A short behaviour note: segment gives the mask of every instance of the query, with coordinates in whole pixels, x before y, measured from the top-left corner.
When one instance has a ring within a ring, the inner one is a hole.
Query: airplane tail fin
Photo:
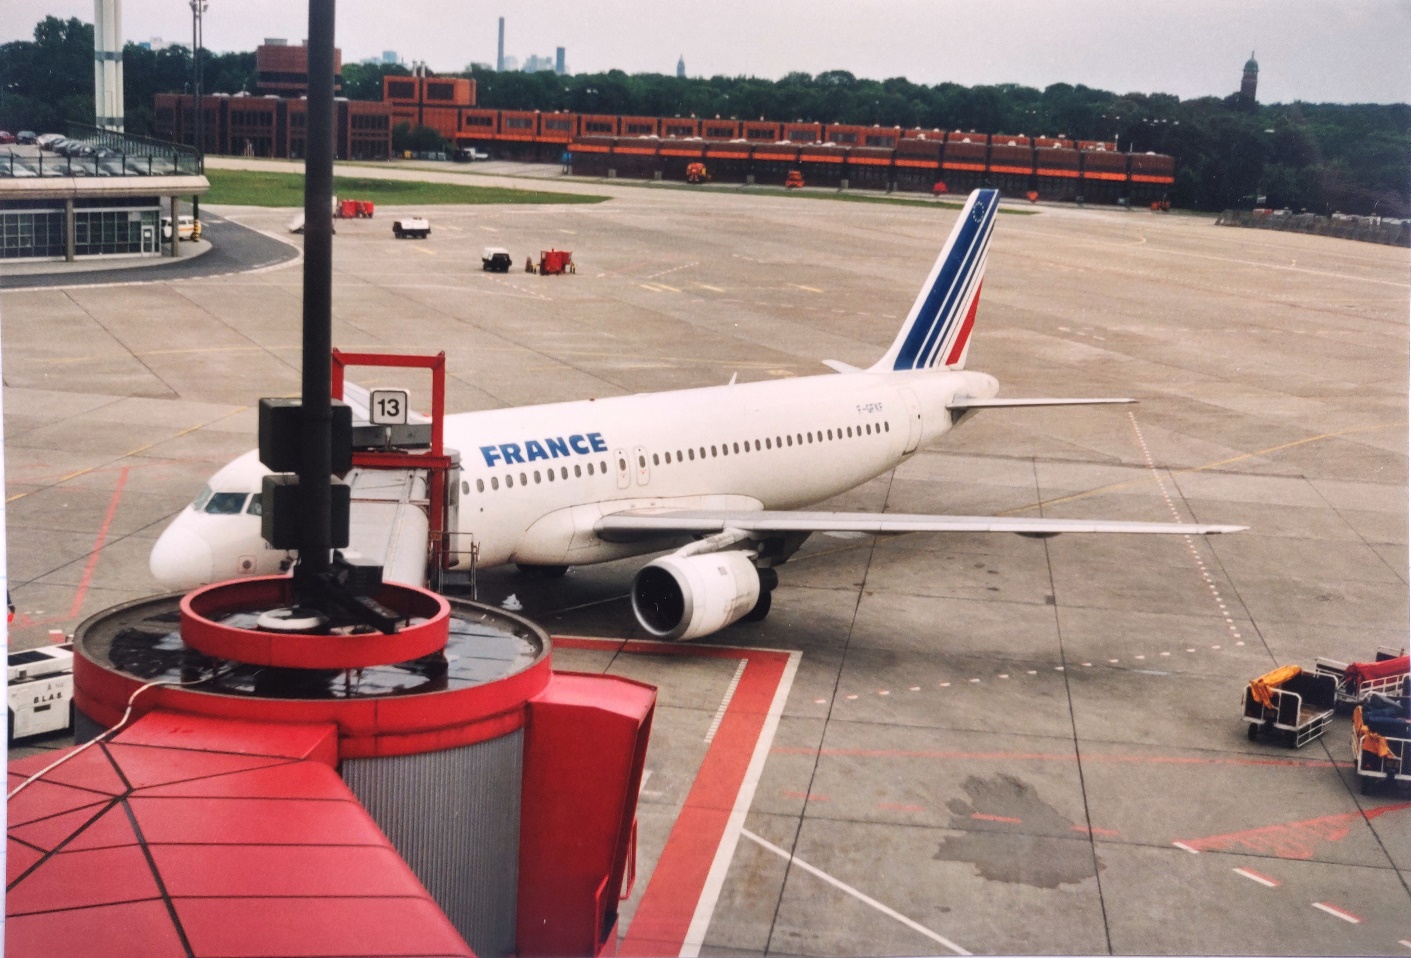
[[[897,337],[885,355],[868,371],[877,372],[931,368],[963,369],[977,309],[990,240],[998,208],[999,190],[983,189],[971,193]]]

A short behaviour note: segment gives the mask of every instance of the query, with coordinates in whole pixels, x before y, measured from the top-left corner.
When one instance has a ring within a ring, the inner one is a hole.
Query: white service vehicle
[[[71,642],[8,654],[8,742],[29,737],[71,729],[73,720],[73,654]]]
[[[186,214],[179,214],[177,220],[178,235],[182,241],[191,241],[199,238],[199,231],[193,216]],[[162,240],[168,242],[172,239],[171,220],[168,215],[161,218]]]
[[[431,229],[429,219],[418,217],[395,220],[393,224],[393,231],[394,237],[399,239],[408,237],[424,239],[429,236]]]

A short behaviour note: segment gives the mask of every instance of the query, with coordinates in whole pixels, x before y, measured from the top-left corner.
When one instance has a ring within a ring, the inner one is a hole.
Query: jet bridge
[[[386,580],[439,588],[451,566],[468,564],[451,549],[459,501],[460,453],[444,447],[445,353],[428,356],[332,351],[331,394],[354,408],[352,469],[345,479],[351,487],[349,551],[383,566]],[[431,405],[429,417],[408,410],[406,390],[367,388],[348,381],[346,371],[350,367],[408,369],[427,369],[431,375]],[[473,548],[469,566],[474,568]]]

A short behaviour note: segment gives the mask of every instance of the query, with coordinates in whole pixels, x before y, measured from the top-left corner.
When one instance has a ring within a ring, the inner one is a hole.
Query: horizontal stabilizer
[[[787,511],[683,510],[660,508],[625,510],[605,516],[595,524],[598,536],[610,541],[625,541],[684,534],[709,534],[729,530],[768,533],[856,532],[879,534],[926,532],[1015,533],[1029,535],[1052,535],[1067,533],[1177,534],[1182,535],[1232,533],[1244,530],[1246,526],[1113,520],[1098,520]]]
[[[986,408],[1006,408],[1081,405],[1106,404],[1135,404],[1137,400],[1129,398],[1001,398],[977,399],[958,397],[947,404],[947,408],[953,410],[964,410]]]

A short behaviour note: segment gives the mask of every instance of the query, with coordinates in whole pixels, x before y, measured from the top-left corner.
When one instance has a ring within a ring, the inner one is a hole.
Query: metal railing
[[[34,154],[16,153],[13,149],[0,156],[0,178],[150,176],[195,175],[199,172],[199,160],[195,150],[191,147],[70,122],[66,140],[88,149],[67,156],[38,148]]]

